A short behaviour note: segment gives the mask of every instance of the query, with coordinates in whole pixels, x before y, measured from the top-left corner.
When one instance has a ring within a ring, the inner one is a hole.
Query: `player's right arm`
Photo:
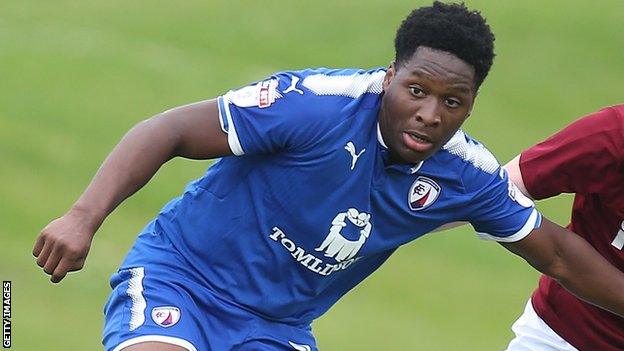
[[[48,224],[37,237],[32,253],[37,259],[37,263],[46,273],[51,275],[51,281],[56,283],[63,279],[68,272],[81,269],[88,254],[93,237],[104,220],[121,202],[144,186],[164,163],[177,156],[194,159],[208,159],[232,155],[228,142],[228,136],[221,128],[216,100],[209,100],[175,108],[139,123],[127,133],[108,156],[84,192],[64,215]]]

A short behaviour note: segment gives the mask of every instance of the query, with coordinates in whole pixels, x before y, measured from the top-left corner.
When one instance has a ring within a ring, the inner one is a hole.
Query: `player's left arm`
[[[582,238],[550,221],[544,217],[541,226],[519,241],[507,243],[501,242],[503,246],[512,252],[522,257],[532,266],[541,272],[553,278],[577,297],[585,301],[624,317],[624,273],[613,266]]]

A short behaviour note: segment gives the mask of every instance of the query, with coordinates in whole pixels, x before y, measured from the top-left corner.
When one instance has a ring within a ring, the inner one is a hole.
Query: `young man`
[[[567,231],[542,218],[530,201],[517,192],[493,156],[480,144],[458,129],[471,112],[478,89],[493,62],[493,36],[483,18],[462,5],[437,3],[412,12],[397,31],[395,61],[388,69],[358,70],[320,69],[281,73],[218,98],[170,110],[134,127],[114,149],[76,204],[63,216],[46,226],[33,247],[37,262],[57,283],[68,271],[82,268],[92,237],[104,219],[123,200],[143,186],[164,162],[176,156],[199,159],[220,158],[203,177],[189,184],[183,195],[169,202],[141,234],[111,282],[113,290],[105,308],[104,346],[109,350],[317,350],[309,324],[378,267],[399,247],[451,221],[469,221],[483,238],[496,240],[583,298],[624,315],[624,275],[610,265],[580,238],[569,241]]]
[[[624,271],[624,148],[624,104],[603,109],[578,120],[544,141],[526,150],[505,166],[511,178],[525,194],[537,199],[543,199],[563,193],[575,193],[569,229],[585,239],[605,258],[619,270]],[[542,276],[536,289],[523,314],[513,326],[516,337],[509,345],[508,350],[594,350],[609,351],[624,350],[624,318],[586,303],[566,290],[555,280],[547,276]]]

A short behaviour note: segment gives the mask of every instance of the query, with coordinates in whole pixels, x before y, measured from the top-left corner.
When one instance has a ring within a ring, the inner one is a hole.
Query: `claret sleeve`
[[[601,191],[601,187],[606,185],[601,180],[610,172],[622,172],[624,153],[624,104],[603,109],[595,113],[582,117],[542,142],[522,152],[520,159],[520,169],[525,186],[532,197],[536,199],[548,198],[563,193],[595,193]]]

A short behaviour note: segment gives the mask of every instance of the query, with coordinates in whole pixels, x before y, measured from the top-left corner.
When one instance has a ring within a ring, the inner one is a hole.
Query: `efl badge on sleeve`
[[[439,196],[441,189],[437,183],[431,179],[420,175],[414,182],[411,187],[408,196],[408,203],[411,210],[418,211],[422,210],[433,204]]]
[[[180,319],[180,311],[177,307],[167,306],[162,307],[157,307],[153,308],[151,313],[153,321],[160,326],[165,327],[170,327],[176,324]]]
[[[278,79],[268,79],[252,85],[246,86],[237,90],[231,91],[227,93],[229,100],[235,105],[239,107],[249,107],[256,106],[260,108],[265,108],[271,106],[277,99],[282,97],[282,95],[277,89],[279,84]]]
[[[282,97],[282,96],[277,89],[278,85],[278,79],[271,79],[267,80],[258,83],[259,92],[258,93],[258,108],[264,108],[269,107],[277,99]]]

